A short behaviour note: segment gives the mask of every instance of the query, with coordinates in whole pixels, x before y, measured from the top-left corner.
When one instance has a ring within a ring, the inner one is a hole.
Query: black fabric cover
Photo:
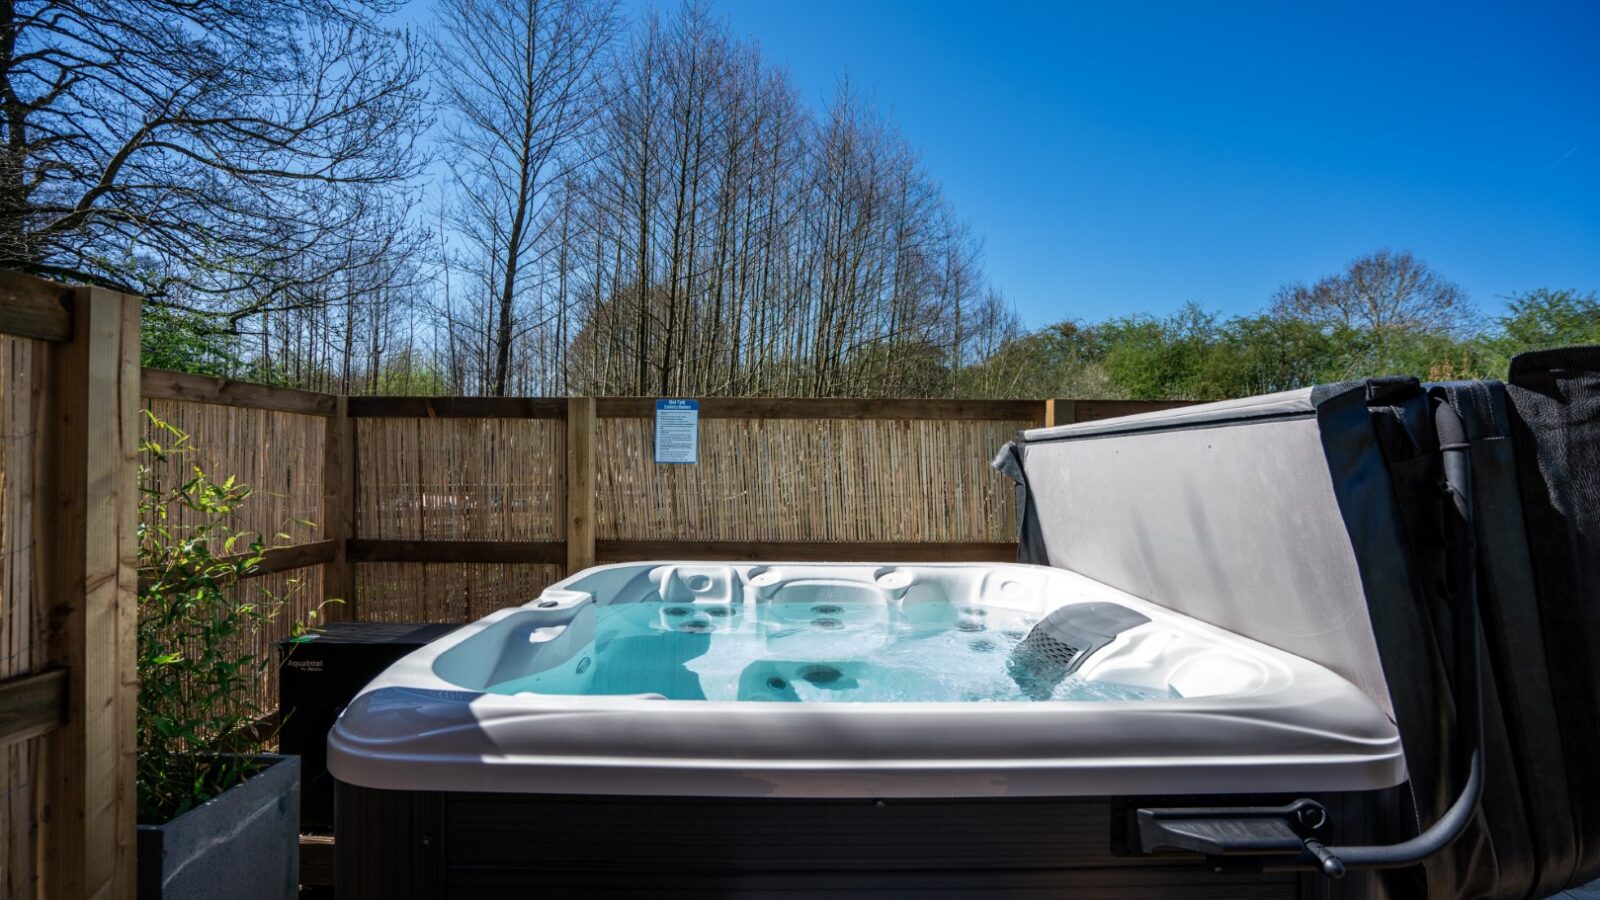
[[[1434,716],[1431,724],[1415,718],[1401,727],[1421,826],[1431,825],[1452,801],[1466,780],[1471,745],[1460,739],[1452,684],[1459,683],[1461,660],[1455,659],[1451,601],[1466,588],[1449,582],[1443,459],[1433,423],[1433,405],[1449,401],[1448,392],[1438,388],[1427,394],[1413,379],[1382,379],[1368,382],[1368,406],[1394,482],[1412,570],[1413,588],[1439,665],[1431,672],[1416,671],[1386,655],[1385,665],[1392,689],[1397,678],[1425,684],[1434,697]],[[1535,889],[1536,871],[1529,810],[1524,800],[1509,728],[1496,688],[1496,673],[1491,663],[1484,668],[1483,736],[1486,778],[1478,812],[1463,834],[1451,846],[1425,863],[1429,898],[1525,898]],[[1483,424],[1473,420],[1466,428],[1474,449],[1482,443]],[[1468,419],[1480,415],[1467,395],[1454,407]],[[1473,471],[1474,487],[1496,473]],[[1479,547],[1491,547],[1482,534],[1480,522]],[[1510,538],[1523,540],[1520,530]]]
[[[1569,797],[1575,848],[1573,868],[1564,885],[1579,885],[1600,876],[1600,346],[1529,352],[1513,359],[1506,388],[1528,547]]]
[[[1485,660],[1489,669],[1486,701],[1488,746],[1485,810],[1503,830],[1509,817],[1496,816],[1495,798],[1509,789],[1502,782],[1513,777],[1522,799],[1528,837],[1527,864],[1518,866],[1506,841],[1496,842],[1502,867],[1532,870],[1526,896],[1545,897],[1571,883],[1577,851],[1565,762],[1523,512],[1505,386],[1491,381],[1450,383],[1434,386],[1432,390],[1461,415],[1471,447],[1474,516],[1478,545],[1478,603],[1484,631]],[[1496,718],[1503,720],[1503,730],[1492,727]],[[1504,746],[1496,739],[1504,733]]]

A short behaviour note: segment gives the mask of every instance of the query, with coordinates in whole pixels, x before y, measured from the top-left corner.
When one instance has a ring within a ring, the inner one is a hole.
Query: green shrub
[[[260,534],[235,530],[227,520],[253,493],[230,477],[217,482],[192,461],[196,453],[186,434],[148,413],[151,435],[141,443],[137,659],[138,677],[137,785],[139,822],[156,825],[176,817],[247,778],[259,767],[251,760],[271,738],[256,727],[264,712],[256,699],[256,688],[272,661],[262,638],[274,627],[287,599],[301,587],[293,580],[284,594],[274,594],[258,580],[243,580],[259,569],[267,545]],[[188,473],[175,484],[159,485],[157,474],[181,469]],[[295,622],[291,630],[298,634],[305,626]]]

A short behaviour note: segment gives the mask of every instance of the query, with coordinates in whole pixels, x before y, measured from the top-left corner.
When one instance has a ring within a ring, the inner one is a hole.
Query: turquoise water
[[[1019,688],[1012,652],[1035,622],[1016,611],[927,601],[896,610],[880,602],[853,601],[849,592],[812,591],[799,601],[755,604],[668,603],[655,600],[616,604],[598,609],[593,639],[558,666],[488,686],[489,692],[585,695],[658,694],[668,699],[797,702],[891,702],[1167,699],[1170,693],[1067,677],[1046,696],[1030,696]]]

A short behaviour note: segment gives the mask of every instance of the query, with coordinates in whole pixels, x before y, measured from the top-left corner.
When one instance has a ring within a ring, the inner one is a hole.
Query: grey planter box
[[[299,866],[299,797],[300,761],[298,756],[263,755],[258,759],[269,764],[265,769],[220,795],[163,825],[138,825],[138,900],[187,900],[194,897],[210,900],[295,900],[298,894]]]

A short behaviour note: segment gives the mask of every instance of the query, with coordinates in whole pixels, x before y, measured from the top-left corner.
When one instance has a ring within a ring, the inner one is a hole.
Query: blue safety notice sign
[[[692,399],[657,399],[655,407],[655,463],[660,464],[695,464],[698,460],[698,433],[699,401]]]

